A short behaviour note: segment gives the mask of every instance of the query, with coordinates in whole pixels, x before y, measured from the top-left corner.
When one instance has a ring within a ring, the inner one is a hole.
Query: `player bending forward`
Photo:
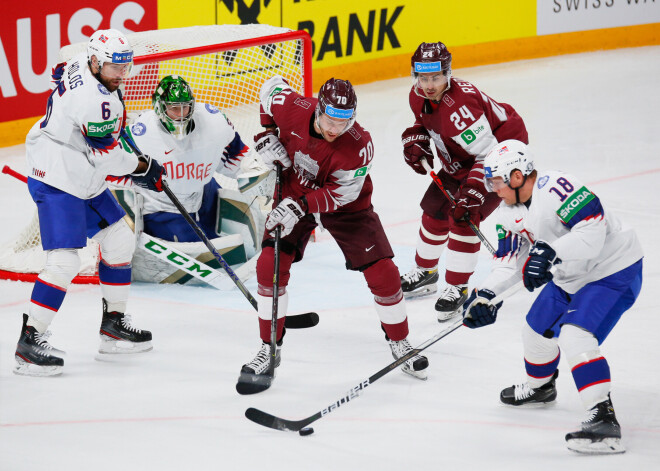
[[[445,280],[447,284],[437,301],[435,307],[439,321],[445,321],[461,311],[461,307],[467,296],[467,284],[477,264],[480,241],[467,224],[469,218],[477,227],[499,204],[498,198],[485,192],[483,181],[483,160],[490,149],[503,140],[514,138],[527,143],[527,133],[523,120],[510,105],[496,102],[467,81],[451,77],[451,55],[443,43],[421,43],[411,58],[413,86],[409,94],[410,106],[416,122],[402,133],[405,160],[417,173],[427,174],[421,162],[425,159],[433,167],[432,142],[443,167],[437,172],[446,189],[455,196],[457,203],[455,209],[435,183],[431,182],[420,204],[423,211],[416,249],[415,267],[401,278],[402,289],[407,298],[436,293],[438,278],[438,261],[445,246],[447,246]]]
[[[141,114],[130,128],[133,137],[141,150],[156,159],[168,170],[166,179],[172,191],[210,239],[218,237],[216,221],[219,185],[213,174],[217,172],[235,179],[241,169],[241,162],[249,150],[231,124],[218,108],[210,104],[196,103],[192,90],[187,82],[180,76],[167,76],[160,81],[153,95],[153,109]],[[165,240],[183,242],[199,242],[199,238],[166,195],[145,189],[140,191],[144,198],[144,232]]]
[[[268,129],[256,137],[256,148],[267,165],[274,167],[278,161],[284,168],[282,182],[284,200],[267,216],[265,240],[257,265],[259,329],[262,345],[254,359],[242,367],[239,384],[252,381],[254,376],[264,375],[268,368],[272,310],[274,254],[272,234],[277,225],[282,228],[279,299],[277,331],[276,367],[279,363],[288,298],[287,287],[292,263],[301,260],[312,232],[317,225],[314,215],[317,214],[323,227],[329,231],[343,252],[348,269],[362,272],[375,300],[376,310],[394,358],[399,358],[412,350],[408,340],[408,322],[397,268],[392,260],[393,253],[381,223],[371,204],[372,182],[369,173],[374,151],[370,135],[355,121],[357,98],[350,82],[331,78],[321,88],[317,99],[299,96],[281,76],[275,76],[264,83],[261,90],[261,123]],[[426,379],[427,358],[416,355],[402,365],[402,371],[421,379]]]
[[[495,268],[480,288],[474,290],[464,306],[464,325],[473,328],[495,323],[498,307],[486,303],[521,279],[530,292],[545,285],[528,312],[523,330],[523,343],[527,382],[503,389],[500,398],[503,403],[513,406],[553,402],[557,394],[555,385],[561,350],[568,362],[582,402],[589,415],[580,430],[566,435],[567,447],[572,450],[587,453],[620,453],[625,451],[620,442],[621,433],[610,398],[611,380],[609,367],[599,348],[623,313],[631,307],[639,294],[642,283],[642,249],[634,231],[623,226],[612,212],[605,210],[599,198],[574,176],[557,171],[536,172],[531,154],[526,145],[516,140],[506,140],[491,150],[484,162],[486,189],[496,193],[502,201],[497,214],[499,242]]]
[[[126,116],[119,86],[131,71],[133,52],[126,38],[118,30],[98,30],[90,38],[86,52],[54,67],[52,77],[54,89],[48,99],[46,114],[29,132],[26,143],[29,171],[28,188],[37,206],[43,248],[47,253],[46,266],[35,282],[28,314],[23,314],[23,325],[15,356],[17,364],[14,373],[41,376],[60,374],[63,367],[62,352],[53,348],[47,341],[47,329],[61,305],[71,280],[77,275],[80,263],[78,250],[86,245],[88,237],[92,237],[100,243],[101,258],[98,269],[103,299],[103,314],[100,331],[102,354],[151,351],[151,332],[134,329],[125,313],[131,278],[131,261],[134,248],[134,234],[123,218],[125,213],[106,187],[106,176],[131,174],[133,181],[157,191],[161,190],[162,167],[148,157],[138,159],[135,155],[124,151],[116,139],[123,131]]]

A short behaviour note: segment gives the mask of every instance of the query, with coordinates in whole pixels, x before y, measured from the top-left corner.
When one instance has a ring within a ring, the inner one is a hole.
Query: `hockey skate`
[[[107,312],[107,300],[103,299],[103,316],[100,331],[101,343],[99,349],[99,354],[121,354],[146,352],[152,350],[152,335],[150,331],[136,329],[131,324],[131,316],[118,312]]]
[[[467,285],[447,285],[440,295],[435,305],[435,309],[437,313],[438,322],[443,322],[448,320],[462,312],[463,303],[467,300],[468,294]]]
[[[530,406],[541,405],[552,402],[557,398],[557,392],[555,383],[558,376],[558,371],[555,371],[550,381],[538,388],[531,388],[527,382],[509,387],[502,390],[500,395],[500,399],[502,403],[513,406]]]
[[[30,376],[50,376],[57,375],[62,373],[64,352],[54,348],[46,341],[50,335],[49,331],[41,334],[32,326],[27,326],[28,315],[23,313],[23,322],[22,329],[15,354],[16,364],[13,370],[15,374]]]
[[[616,418],[612,404],[608,393],[608,399],[594,406],[589,412],[589,416],[581,425],[581,430],[569,433],[565,437],[568,449],[579,453],[590,454],[611,454],[624,453],[625,449],[620,441],[621,437],[621,433],[620,426]]]
[[[405,298],[407,299],[411,299],[432,294],[437,292],[437,285],[436,284],[439,278],[437,268],[427,269],[416,266],[407,273],[400,277],[402,290]]]
[[[427,380],[427,372],[425,371],[429,364],[426,356],[416,355],[403,363],[401,367],[402,371],[416,378],[423,380]],[[413,349],[407,339],[405,339],[398,341],[393,341],[387,338],[394,359],[397,360],[412,351]]]
[[[270,350],[270,344],[262,341],[260,349],[254,359],[248,363],[243,365],[241,369],[239,378],[236,385],[236,389],[239,394],[246,395],[259,393],[267,389],[271,386],[274,376],[271,376],[268,371],[270,364],[271,353]],[[280,365],[281,359],[281,348],[282,342],[280,341],[276,346],[275,363],[274,367],[276,368]]]

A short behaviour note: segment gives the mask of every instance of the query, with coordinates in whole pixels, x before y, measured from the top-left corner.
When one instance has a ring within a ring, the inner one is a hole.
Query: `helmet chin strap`
[[[517,188],[512,187],[510,181],[508,185],[509,187],[510,188],[515,191],[516,197],[516,204],[522,203],[521,202],[519,196],[519,191],[524,185],[527,179],[527,175],[524,175],[523,177],[523,181],[520,186],[516,187]]]

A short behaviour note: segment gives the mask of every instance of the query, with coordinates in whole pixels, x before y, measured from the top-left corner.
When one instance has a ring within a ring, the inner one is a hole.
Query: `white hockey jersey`
[[[29,176],[82,199],[88,199],[96,196],[106,189],[106,176],[111,175],[125,175],[134,171],[138,164],[136,156],[125,151],[117,140],[125,120],[124,106],[117,91],[111,93],[92,74],[87,64],[87,56],[83,53],[64,63],[59,64],[53,68],[52,77],[54,89],[49,97],[45,116],[33,126],[27,136],[26,147]]]
[[[529,207],[523,204],[507,205],[502,202],[495,213],[499,243],[493,270],[480,288],[490,289],[497,294],[521,280],[523,267],[532,244],[538,240],[545,241],[555,250],[562,263],[555,265],[554,283],[568,293],[573,294],[587,284],[615,273],[633,264],[643,257],[641,245],[633,229],[624,227],[614,214],[603,207],[599,198],[574,176],[557,171],[538,172]]]
[[[165,179],[173,192],[188,212],[193,213],[199,210],[202,202],[203,188],[217,172],[229,177],[235,178],[240,170],[240,163],[249,150],[231,124],[218,108],[210,104],[196,103],[193,118],[194,126],[191,132],[180,141],[166,131],[153,110],[148,111],[139,116],[130,127],[130,132],[139,149],[144,153],[157,160],[168,171]],[[165,194],[138,188],[144,199],[144,213],[165,212],[179,212]]]

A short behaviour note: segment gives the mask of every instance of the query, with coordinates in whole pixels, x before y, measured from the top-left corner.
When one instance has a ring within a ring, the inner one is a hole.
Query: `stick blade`
[[[285,419],[281,419],[255,408],[248,408],[245,412],[246,418],[257,424],[276,430],[297,432],[306,425],[300,421],[290,421]]]
[[[268,389],[272,384],[273,380],[273,376],[265,374],[259,375],[241,372],[236,385],[236,391],[242,395],[250,395],[262,392]]]
[[[285,326],[290,329],[300,329],[313,327],[318,324],[320,319],[318,314],[314,312],[309,312],[307,313],[287,316],[285,319]]]

